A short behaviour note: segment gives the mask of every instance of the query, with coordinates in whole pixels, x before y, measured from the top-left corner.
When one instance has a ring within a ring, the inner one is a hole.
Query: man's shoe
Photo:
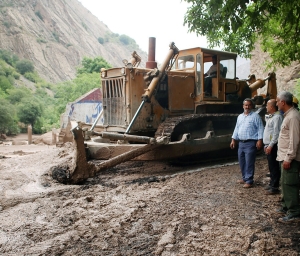
[[[269,190],[273,188],[269,185],[264,188],[265,190]]]
[[[288,211],[283,208],[280,208],[276,210],[276,213],[279,214],[286,214],[287,212]]]
[[[243,188],[250,188],[254,185],[253,184],[245,183],[243,186]]]
[[[266,177],[271,177],[270,173],[268,173],[267,172]]]
[[[243,180],[237,180],[237,183],[240,184],[245,184],[245,181]]]
[[[298,216],[294,216],[288,215],[284,217],[278,219],[278,221],[283,223],[287,223],[295,221],[300,221],[300,217],[298,214]]]
[[[280,191],[277,189],[271,189],[265,192],[267,193],[264,194],[268,195],[271,195],[280,194]]]

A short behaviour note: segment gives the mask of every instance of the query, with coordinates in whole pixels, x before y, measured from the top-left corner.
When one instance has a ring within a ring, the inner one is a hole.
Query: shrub
[[[41,21],[42,20],[43,22],[43,18],[40,12],[41,11],[37,11],[36,10],[35,15],[39,17]]]
[[[19,73],[23,75],[28,72],[32,72],[34,71],[34,67],[32,62],[26,59],[22,59],[24,60],[20,60],[16,62],[16,68]]]
[[[12,84],[7,77],[3,76],[0,76],[0,90],[1,90],[5,93],[7,93],[7,90],[13,88]]]
[[[21,79],[20,78],[20,74],[16,72],[13,72],[12,76],[17,80]]]
[[[99,36],[98,41],[100,44],[104,44],[104,40],[101,36],[100,38]]]
[[[15,81],[14,77],[10,74],[7,76],[7,78],[9,81],[11,85],[13,85]]]
[[[11,23],[10,22],[4,21],[3,24],[6,28],[10,28],[11,27]]]
[[[13,59],[12,55],[9,51],[5,50],[0,50],[0,58],[4,60],[4,61],[10,65],[13,65],[14,60]]]
[[[0,97],[0,121],[1,119],[0,126],[0,133],[9,134],[15,134],[19,132],[19,129],[17,124],[16,113],[14,106],[4,99],[1,99]]]
[[[46,40],[42,38],[38,38],[37,41],[39,43],[47,43],[47,41]]]
[[[52,34],[56,41],[59,42],[59,37],[58,33],[54,31],[53,33],[52,31]]]
[[[28,97],[28,95],[31,95],[31,91],[25,87],[20,87],[22,88],[14,88],[7,90],[8,95],[6,97],[9,102],[9,103],[13,104],[17,104],[23,100],[21,99]]]
[[[128,45],[129,43],[129,37],[125,35],[121,35],[119,38],[121,42],[125,45]]]
[[[82,25],[86,31],[88,29],[87,25],[83,22],[82,21]]]
[[[34,73],[30,72],[26,72],[24,75],[24,77],[28,79],[30,81],[34,83],[38,82],[37,81],[36,76]]]

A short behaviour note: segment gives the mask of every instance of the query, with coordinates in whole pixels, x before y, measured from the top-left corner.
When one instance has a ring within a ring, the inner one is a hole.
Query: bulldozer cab
[[[178,70],[188,72],[194,72],[195,77],[194,81],[195,85],[194,96],[194,101],[226,101],[226,94],[236,90],[236,62],[237,54],[233,53],[207,49],[203,48],[194,48],[186,50],[181,50],[178,55],[173,70]]]

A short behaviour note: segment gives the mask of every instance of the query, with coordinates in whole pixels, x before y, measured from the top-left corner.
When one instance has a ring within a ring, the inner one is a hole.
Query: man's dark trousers
[[[272,189],[277,189],[279,188],[280,176],[281,176],[280,163],[276,160],[277,156],[277,144],[274,144],[272,148],[271,153],[267,155],[268,165],[270,173],[270,185]]]
[[[238,153],[238,157],[243,179],[246,183],[251,184],[253,184],[254,180],[255,162],[257,150],[256,145],[257,140],[250,140],[243,142],[244,141],[239,141]]]
[[[290,169],[286,170],[283,167],[283,162],[280,162],[281,172],[281,176],[282,200],[282,207],[283,209],[287,209],[287,215],[292,216],[300,216],[300,210],[299,189],[299,174],[300,162],[293,160],[290,164]]]

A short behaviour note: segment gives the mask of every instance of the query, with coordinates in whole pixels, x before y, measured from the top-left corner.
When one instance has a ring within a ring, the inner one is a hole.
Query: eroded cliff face
[[[267,77],[269,72],[275,71],[277,80],[277,86],[278,92],[283,91],[289,91],[293,93],[295,92],[296,80],[300,78],[300,62],[293,62],[290,66],[282,68],[278,66],[273,68],[275,70],[266,70],[266,66],[265,64],[266,60],[270,59],[268,53],[262,51],[258,44],[257,44],[252,56],[250,64],[250,68],[251,74],[255,74],[257,78],[263,78]],[[260,93],[265,93],[266,89],[266,86],[260,90],[259,89]]]
[[[99,37],[104,38],[108,35],[113,34],[105,24],[100,21],[92,14],[77,0],[1,0],[0,5],[0,48],[8,50],[22,58],[31,60],[40,76],[46,80],[54,83],[73,79],[76,75],[76,67],[79,66],[84,56],[91,57],[102,57],[106,60],[113,66],[118,66],[122,65],[122,59],[129,59],[133,50],[135,50],[142,58],[141,66],[144,66],[147,59],[147,54],[139,49],[134,48],[130,45],[125,45],[117,41],[111,40],[102,44],[98,42]]]

